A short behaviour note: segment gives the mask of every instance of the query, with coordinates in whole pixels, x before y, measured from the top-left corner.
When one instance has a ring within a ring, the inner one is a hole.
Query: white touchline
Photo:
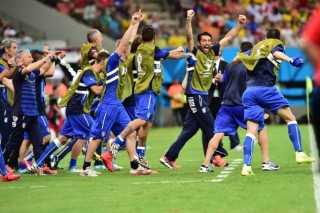
[[[132,184],[136,185],[145,184],[163,184],[182,183],[199,183],[204,182],[217,183],[221,182],[226,178],[228,177],[230,173],[232,173],[233,170],[242,163],[242,159],[234,159],[230,164],[234,165],[232,166],[234,167],[224,167],[222,171],[216,176],[217,178],[209,180],[188,180],[170,181],[162,181],[144,182],[133,182]]]
[[[320,172],[319,174],[320,163],[318,157],[318,153],[320,150],[317,149],[314,133],[313,128],[313,126],[309,124],[308,126],[309,132],[309,136],[311,151],[311,156],[315,158],[316,160],[312,165],[313,177],[314,181],[315,199],[317,207],[317,212],[320,213]]]
[[[18,189],[33,188],[45,188],[48,186],[33,186],[19,187],[12,186],[8,187],[0,187],[1,190],[10,189],[8,190],[13,189]]]

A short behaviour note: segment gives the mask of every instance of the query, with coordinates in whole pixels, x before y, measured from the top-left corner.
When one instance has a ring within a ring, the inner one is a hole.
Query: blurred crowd
[[[4,19],[0,18],[0,33],[1,31],[0,40],[2,40],[8,38],[14,38],[17,42],[18,45],[24,45],[33,43],[33,38],[32,38],[29,36],[23,31],[17,31],[9,22]]]
[[[313,0],[282,0],[278,1],[272,0],[167,0],[170,17],[159,13],[153,13],[153,11],[142,11],[146,13],[145,24],[151,24],[158,31],[157,40],[157,45],[161,47],[175,47],[185,45],[186,41],[183,28],[186,10],[193,9],[196,13],[196,18],[194,24],[195,34],[199,31],[207,31],[213,35],[213,40],[217,41],[237,23],[237,18],[238,14],[245,14],[249,20],[245,28],[239,32],[238,38],[234,42],[235,46],[244,41],[249,41],[255,43],[265,37],[266,30],[271,27],[277,27],[280,31],[287,46],[297,46],[302,28],[310,15],[317,1]],[[130,15],[135,8],[143,8],[143,1],[135,1],[136,4],[131,0],[41,0],[43,2],[57,9],[62,13],[73,17],[103,32],[115,39],[121,38],[130,23]],[[179,21],[178,28],[172,29],[163,22],[158,22],[165,19]]]

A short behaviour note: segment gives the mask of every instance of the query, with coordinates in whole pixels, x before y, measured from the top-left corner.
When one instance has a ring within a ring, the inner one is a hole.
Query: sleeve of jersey
[[[164,60],[168,57],[169,53],[169,51],[161,49],[160,48],[156,46],[155,48],[155,52],[154,59],[158,60],[162,59]]]
[[[276,46],[271,52],[272,54],[277,51],[285,53],[285,52],[284,48],[280,45]]]
[[[106,70],[107,73],[113,70],[119,66],[119,62],[120,58],[119,54],[116,52],[115,52],[109,57],[106,67],[107,65]]]
[[[5,71],[5,67],[2,65],[0,65],[0,74],[4,69]]]
[[[218,56],[220,51],[220,43],[216,42],[218,43],[213,43],[213,46],[212,44],[211,48],[214,52],[215,55]]]
[[[99,52],[97,51],[99,50],[95,47],[93,47],[89,50],[88,54],[88,58],[89,60],[93,59],[94,52],[95,53]]]
[[[88,70],[86,71],[85,71],[82,77],[82,80],[84,84],[88,87],[95,85],[97,85],[97,82],[94,75],[92,70]]]

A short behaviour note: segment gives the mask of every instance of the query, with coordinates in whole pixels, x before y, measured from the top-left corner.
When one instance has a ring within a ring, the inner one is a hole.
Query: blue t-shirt
[[[230,63],[226,68],[223,75],[222,84],[223,96],[221,105],[234,106],[241,106],[242,104],[242,95],[244,92],[246,88],[246,80],[247,70],[243,63]]]
[[[7,101],[6,89],[4,85],[3,85],[1,81],[0,82],[0,111],[5,111],[6,109],[8,104]],[[0,73],[2,73],[5,69],[6,68],[2,65],[0,65]]]
[[[277,79],[277,75],[274,71],[274,67],[275,67],[274,63],[276,63],[280,64],[281,63],[277,60],[270,61],[268,58],[264,58],[259,60],[255,67],[253,71],[248,71],[247,74],[247,87],[250,86],[264,86],[271,87],[275,85]],[[284,53],[285,52],[282,46],[278,45],[271,51],[271,55],[272,54],[277,51],[283,52]]]
[[[92,70],[86,70],[80,80],[79,86],[78,87],[75,92],[70,99],[67,104],[66,113],[66,115],[75,115],[84,114],[85,112],[84,113],[83,107],[87,98],[89,94],[90,87],[98,84]]]
[[[118,83],[118,75],[119,67],[118,69],[120,58],[119,54],[116,52],[114,52],[109,58],[105,70],[106,68],[107,78],[107,83],[103,99],[101,103],[102,104],[122,105],[121,101],[117,98],[116,94]]]
[[[40,74],[40,70],[35,70],[26,74],[22,74],[23,67],[18,67],[15,75],[13,79],[13,83],[15,94],[13,108],[13,115],[39,116],[39,114],[37,102],[36,97],[36,80],[39,76]]]
[[[46,86],[45,78],[43,76],[39,76],[36,80],[36,95],[37,103],[38,107],[39,115],[46,115],[45,110],[45,94],[46,96],[45,89],[45,84]]]

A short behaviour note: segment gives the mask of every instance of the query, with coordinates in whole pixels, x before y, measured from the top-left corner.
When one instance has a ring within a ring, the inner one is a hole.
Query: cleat
[[[50,168],[56,170],[58,167],[59,160],[58,155],[51,155],[50,158]]]
[[[16,171],[9,166],[9,165],[7,165],[5,166],[8,172],[8,173],[12,174]]]
[[[17,173],[18,172],[20,174],[30,174],[31,172],[26,169],[18,169]]]
[[[97,161],[101,161],[101,156],[95,152],[94,153],[92,159],[92,160]],[[82,150],[83,155],[86,155],[87,148],[85,147],[83,147]]]
[[[109,151],[113,158],[116,159],[117,154],[119,150],[120,146],[119,144],[115,143],[115,139],[109,140],[110,142],[110,151]]]
[[[299,163],[310,163],[315,161],[315,159],[309,156],[303,152],[296,152],[296,162]]]
[[[102,155],[101,156],[102,161],[106,167],[110,172],[114,172],[114,169],[112,163],[112,158],[113,158],[110,152],[107,152]]]
[[[212,161],[213,166],[216,167],[224,167],[228,166],[228,162],[221,157],[220,155],[216,155]]]
[[[119,171],[123,169],[123,167],[118,165],[114,162],[112,162],[112,165],[115,171]]]
[[[143,173],[143,175],[148,175],[159,174],[159,172],[155,171],[150,169],[144,168]]]
[[[13,174],[8,172],[3,176],[2,177],[2,182],[7,182],[15,180],[18,180],[21,176],[18,174]]]
[[[144,168],[141,166],[140,166],[136,169],[131,168],[130,170],[130,174],[135,176],[138,175],[143,175],[144,171]]]
[[[80,173],[82,170],[79,169],[75,166],[70,168],[69,167],[68,172],[73,173]]]
[[[135,161],[140,165],[145,168],[149,169],[151,168],[149,163],[147,159],[143,156],[139,156],[135,155],[134,158]]]
[[[95,165],[94,168],[97,169],[105,169],[107,168],[103,165]]]
[[[199,169],[200,174],[201,173],[213,172],[215,171],[211,168],[210,164],[207,168],[205,165],[201,165]]]
[[[238,145],[236,146],[230,150],[234,151],[243,151],[243,147],[240,145]]]
[[[27,171],[30,171],[28,172],[32,173],[32,168],[31,170],[32,164],[33,163],[24,159],[21,161],[20,162],[21,164],[26,167]]]
[[[253,172],[251,166],[243,165],[242,173],[241,171],[242,176],[250,176],[255,174]]]
[[[268,163],[262,163],[262,171],[275,171],[280,169],[280,167],[271,161]]]
[[[177,169],[181,168],[181,166],[176,164],[175,161],[170,161],[166,158],[168,157],[162,156],[164,157],[160,158],[160,163],[161,163],[165,166],[171,169],[173,168]]]
[[[45,164],[42,169],[43,174],[46,175],[56,175],[57,173],[57,171],[56,170],[52,170]]]
[[[40,176],[44,175],[43,170],[42,168],[37,166],[38,165],[33,164],[33,166],[31,168],[32,172],[30,173],[33,173],[38,176]]]
[[[85,168],[87,169],[81,171],[80,174],[82,176],[96,177],[97,176],[102,173],[98,172],[97,172],[90,167]]]

